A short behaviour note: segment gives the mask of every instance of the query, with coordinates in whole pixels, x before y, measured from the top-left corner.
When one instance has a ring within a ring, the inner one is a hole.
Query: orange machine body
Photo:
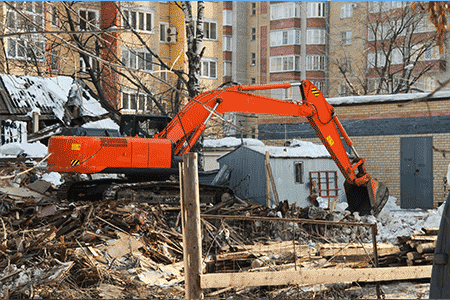
[[[172,158],[172,143],[166,139],[148,139],[136,137],[109,137],[75,136],[58,136],[58,138],[52,138],[49,142],[49,148],[53,154],[49,157],[48,164],[49,170],[59,172],[69,172],[90,174],[95,173],[135,173],[140,170],[159,169],[167,169],[171,168]]]

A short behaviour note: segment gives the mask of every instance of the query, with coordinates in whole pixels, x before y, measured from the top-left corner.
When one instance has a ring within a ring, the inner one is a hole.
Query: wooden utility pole
[[[182,171],[182,175],[180,179],[181,191],[182,222],[183,234],[183,249],[185,268],[185,288],[186,292],[185,299],[199,299],[203,298],[202,291],[200,287],[201,261],[202,257],[200,217],[200,201],[199,192],[198,169],[198,157],[197,153],[187,153],[183,155]]]

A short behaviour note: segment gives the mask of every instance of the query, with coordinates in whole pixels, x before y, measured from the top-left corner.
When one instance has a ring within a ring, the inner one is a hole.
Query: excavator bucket
[[[377,181],[373,179],[370,179],[365,186],[358,186],[354,184],[347,181],[344,184],[348,205],[348,210],[352,212],[358,211],[360,215],[366,215],[371,214],[377,217],[385,205],[389,197],[389,192],[385,184]]]

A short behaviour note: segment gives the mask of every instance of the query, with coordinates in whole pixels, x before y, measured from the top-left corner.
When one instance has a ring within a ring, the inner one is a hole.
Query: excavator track
[[[141,202],[151,204],[178,204],[180,200],[180,187],[179,182],[175,181],[128,182],[126,180],[114,179],[103,179],[98,180],[70,182],[60,187],[57,195],[59,199],[66,199],[70,201],[84,201],[88,200],[93,201],[97,200],[112,201],[127,201]],[[199,188],[200,192],[200,203],[207,203],[216,204],[234,195],[233,189],[223,186],[200,184]]]

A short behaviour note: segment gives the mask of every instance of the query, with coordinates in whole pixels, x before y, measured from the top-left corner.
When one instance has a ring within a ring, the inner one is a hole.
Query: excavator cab
[[[153,138],[157,134],[163,130],[171,120],[171,118],[166,116],[152,115],[122,115],[120,123],[120,134],[123,136],[132,136],[130,137],[138,136],[142,138]]]

